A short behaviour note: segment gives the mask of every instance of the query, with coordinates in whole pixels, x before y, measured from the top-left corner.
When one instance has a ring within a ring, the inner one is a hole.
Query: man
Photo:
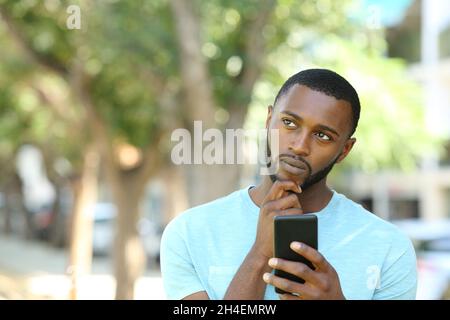
[[[164,231],[161,247],[161,267],[166,292],[169,299],[402,299],[415,299],[417,281],[415,252],[409,239],[393,225],[377,217],[360,206],[327,186],[326,179],[334,164],[341,162],[349,153],[356,141],[352,136],[357,126],[360,110],[359,98],[355,90],[343,77],[332,71],[323,69],[310,69],[295,74],[284,83],[275,100],[273,107],[269,105],[266,129],[279,129],[279,157],[270,161],[280,161],[276,175],[264,176],[259,186],[251,186],[209,203],[188,210],[172,221]],[[291,243],[291,249],[310,260],[316,268],[312,269],[302,263],[273,258],[273,216],[313,213],[318,219],[318,251],[299,243]],[[305,279],[304,285],[273,275],[273,269],[280,269]],[[274,290],[275,286],[293,294],[277,295]],[[267,152],[271,155],[269,141]]]

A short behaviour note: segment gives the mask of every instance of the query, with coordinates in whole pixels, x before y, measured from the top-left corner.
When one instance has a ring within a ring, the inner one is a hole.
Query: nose
[[[309,155],[310,153],[310,136],[307,130],[302,130],[297,134],[293,135],[290,142],[289,149],[294,153],[299,156],[305,157]]]

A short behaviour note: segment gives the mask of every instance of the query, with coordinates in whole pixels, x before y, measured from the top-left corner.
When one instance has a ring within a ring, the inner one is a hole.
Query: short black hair
[[[290,77],[282,86],[277,95],[274,102],[274,107],[279,99],[288,92],[290,88],[297,84],[300,85],[304,85],[313,90],[321,92],[329,96],[344,100],[350,103],[352,110],[353,118],[351,132],[349,137],[351,137],[355,131],[360,117],[360,103],[358,95],[353,86],[344,78],[335,72],[327,69],[308,69],[299,72]]]

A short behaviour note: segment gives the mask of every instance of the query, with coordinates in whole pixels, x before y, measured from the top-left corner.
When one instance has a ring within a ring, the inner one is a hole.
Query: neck
[[[304,213],[308,213],[317,212],[323,209],[329,202],[332,196],[332,192],[326,183],[326,178],[322,179],[322,180],[303,191],[299,196],[299,200],[304,212]],[[269,176],[265,176],[262,182],[257,186],[253,188],[249,191],[250,196],[253,202],[259,207],[261,207],[263,201],[273,184]]]

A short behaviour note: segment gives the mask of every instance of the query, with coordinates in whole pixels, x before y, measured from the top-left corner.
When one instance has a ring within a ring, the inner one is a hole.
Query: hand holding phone
[[[274,256],[282,259],[304,263],[309,267],[314,270],[314,266],[311,262],[291,249],[290,244],[294,241],[301,242],[317,250],[318,246],[318,228],[317,217],[312,214],[303,214],[299,215],[290,215],[276,216],[274,219]],[[294,281],[304,284],[304,280],[294,275],[275,268],[275,275]],[[287,292],[275,287],[275,291],[280,294],[283,294]]]

